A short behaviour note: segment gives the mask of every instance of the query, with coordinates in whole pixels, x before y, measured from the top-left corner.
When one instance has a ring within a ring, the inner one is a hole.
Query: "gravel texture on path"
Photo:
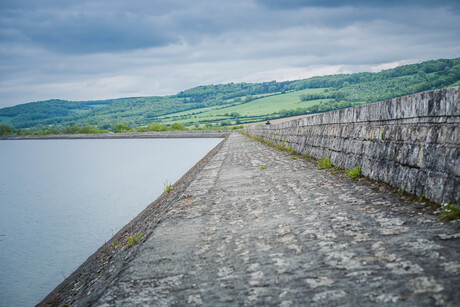
[[[144,241],[136,247],[136,251],[99,295],[75,301],[75,305],[120,306],[148,305],[157,306],[191,305],[222,306],[226,305],[333,306],[404,305],[411,306],[457,306],[460,301],[460,222],[442,222],[425,204],[406,200],[405,196],[389,191],[384,187],[365,179],[353,180],[330,170],[318,170],[317,164],[275,149],[237,133],[233,133],[218,152],[206,165],[178,198],[174,206]]]

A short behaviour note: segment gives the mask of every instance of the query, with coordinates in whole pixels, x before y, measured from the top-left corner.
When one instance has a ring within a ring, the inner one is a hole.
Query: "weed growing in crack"
[[[266,142],[264,138],[260,137],[247,134],[248,133],[240,132],[244,135],[248,136],[249,138],[253,138],[252,139],[263,143]]]
[[[132,224],[131,229],[131,236],[128,236],[127,238],[127,242],[126,246],[131,247],[136,244],[140,242],[141,238],[143,237],[143,233],[140,233],[137,237],[134,233],[134,224]]]
[[[361,170],[361,166],[359,163],[359,165],[351,170],[346,170],[347,176],[351,179],[353,179],[358,178],[362,176]]]
[[[278,145],[275,147],[280,150],[286,150],[285,146],[282,144]]]
[[[460,211],[459,207],[449,203],[445,203],[441,205],[442,212],[440,215],[441,219],[448,221],[455,220],[460,218]]]
[[[261,170],[267,169],[267,167],[263,166],[262,166],[258,169]]]
[[[420,201],[420,202],[424,200],[424,193],[422,192],[420,196],[417,197],[417,200]]]
[[[171,184],[167,181],[165,182],[164,183],[164,193],[167,194],[171,192],[173,188]]]
[[[115,235],[114,237],[113,232],[112,230],[112,241],[111,245],[114,247],[115,247],[120,243],[119,241],[115,239]]]
[[[325,158],[319,160],[320,164],[319,168],[317,169],[325,169],[332,168],[333,166],[333,165],[329,157],[325,157]]]
[[[139,242],[143,236],[143,234],[142,233],[137,236],[133,234],[133,235],[128,237],[127,240],[127,246],[130,247],[131,247]]]
[[[311,156],[307,153],[303,153],[302,155],[304,159],[308,161],[312,161],[316,160],[315,158]]]

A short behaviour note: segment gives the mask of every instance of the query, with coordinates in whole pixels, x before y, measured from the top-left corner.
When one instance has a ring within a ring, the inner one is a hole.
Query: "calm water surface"
[[[0,141],[0,306],[32,306],[40,301],[115,233],[162,193],[165,181],[175,182],[222,139],[125,139],[121,140],[78,140]]]

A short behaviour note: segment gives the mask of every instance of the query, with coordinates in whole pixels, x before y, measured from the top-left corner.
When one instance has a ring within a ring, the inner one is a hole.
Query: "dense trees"
[[[118,124],[113,128],[113,132],[116,133],[133,132],[134,130],[133,128],[127,125],[123,124]]]
[[[167,131],[168,129],[169,128],[165,125],[162,125],[158,123],[151,123],[147,128],[148,131]]]
[[[6,125],[0,125],[0,135],[3,136],[7,136],[13,134],[13,130],[10,126]]]
[[[187,130],[183,124],[177,123],[173,123],[171,126],[171,130]]]

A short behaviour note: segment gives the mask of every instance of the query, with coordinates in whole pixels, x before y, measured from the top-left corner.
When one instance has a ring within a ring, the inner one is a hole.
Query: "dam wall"
[[[460,204],[460,86],[446,89],[430,91],[340,110],[319,114],[279,124],[245,128],[247,134],[263,138],[274,143],[292,147],[295,151],[320,159],[329,157],[334,166],[345,169],[351,169],[361,165],[363,175],[377,181],[384,182],[412,194],[440,203],[447,202]]]

